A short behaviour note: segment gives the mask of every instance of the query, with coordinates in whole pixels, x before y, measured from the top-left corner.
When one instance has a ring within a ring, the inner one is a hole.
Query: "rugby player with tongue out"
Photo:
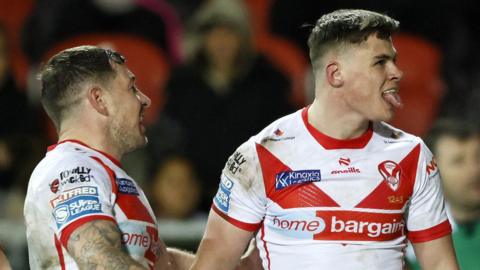
[[[423,270],[458,269],[451,239],[451,228],[446,214],[441,187],[440,174],[429,173],[426,168],[434,159],[421,139],[383,123],[392,120],[396,109],[403,107],[398,88],[404,73],[396,65],[397,55],[390,35],[398,29],[398,21],[370,10],[336,10],[321,16],[312,29],[308,41],[315,82],[315,99],[311,105],[275,121],[260,132],[238,147],[226,163],[203,237],[192,270],[217,270],[234,269],[251,238],[256,235],[259,260],[250,260],[257,263],[256,269],[282,270],[291,269],[313,270],[318,269],[350,270],[354,269],[391,270],[404,269],[403,251],[407,238],[411,242]],[[367,231],[375,227],[379,227],[379,233],[375,236]]]
[[[403,106],[399,93],[399,83],[404,73],[396,66],[396,52],[390,37],[381,37],[376,33],[372,33],[364,41],[356,43],[345,43],[329,50],[321,57],[312,63],[316,73],[316,98],[308,110],[308,120],[311,125],[327,136],[337,139],[353,139],[359,137],[366,132],[371,122],[380,121],[388,121],[393,118],[395,110]]]

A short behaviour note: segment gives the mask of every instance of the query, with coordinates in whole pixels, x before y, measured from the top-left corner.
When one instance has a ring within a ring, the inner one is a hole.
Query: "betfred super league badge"
[[[400,184],[401,171],[401,167],[396,163],[394,161],[386,160],[388,161],[384,161],[378,165],[378,169],[384,180],[393,191],[397,191]]]

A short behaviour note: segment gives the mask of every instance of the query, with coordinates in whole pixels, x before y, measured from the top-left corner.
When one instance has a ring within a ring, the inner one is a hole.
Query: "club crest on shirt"
[[[378,169],[384,180],[393,191],[397,191],[400,184],[401,174],[401,168],[398,164],[393,161],[388,160],[382,162],[378,165]]]
[[[276,174],[275,179],[275,189],[280,190],[290,186],[300,184],[321,181],[321,170],[298,170],[296,171],[283,171]]]

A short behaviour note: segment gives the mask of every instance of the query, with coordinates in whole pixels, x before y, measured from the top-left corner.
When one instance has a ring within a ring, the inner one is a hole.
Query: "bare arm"
[[[0,246],[0,269],[7,270],[11,270],[11,268],[9,262],[7,258],[3,252],[2,248]]]
[[[459,269],[453,247],[452,240],[450,235],[430,241],[413,244],[414,251],[418,261],[423,269],[428,270],[455,270]]]
[[[67,248],[69,253],[74,259],[80,269],[126,269],[130,270],[143,269],[147,269],[131,258],[123,249],[121,243],[121,236],[117,226],[112,221],[104,220],[95,220],[84,224],[74,231],[69,238]]]
[[[235,269],[236,270],[263,270],[262,263],[259,253],[259,251],[256,246],[255,241],[256,240],[252,240],[249,245],[248,249],[242,257],[240,261],[240,262]]]
[[[240,258],[253,234],[252,232],[246,231],[238,228],[226,221],[213,211],[210,211],[209,217],[205,233],[202,240],[192,269],[206,269],[211,270],[220,269],[224,270],[233,269],[238,265]]]
[[[189,269],[192,265],[195,258],[195,255],[191,253],[177,249],[173,248],[167,248],[167,250],[175,265],[177,270],[185,270]]]

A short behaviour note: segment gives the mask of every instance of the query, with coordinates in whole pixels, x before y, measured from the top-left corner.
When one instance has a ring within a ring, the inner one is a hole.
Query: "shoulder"
[[[377,122],[373,124],[373,130],[376,136],[378,136],[380,140],[382,140],[385,145],[390,145],[399,144],[409,148],[419,148],[419,154],[425,159],[431,160],[433,157],[433,155],[423,140],[423,139],[418,136],[409,133],[383,122]]]
[[[260,132],[256,135],[252,137],[253,142],[260,145],[264,145],[270,142],[274,142],[287,141],[294,138],[300,132],[304,129],[303,122],[301,114],[302,109],[292,113],[284,116],[276,120],[267,126]]]
[[[103,178],[108,177],[108,174],[104,167],[101,163],[94,159],[92,154],[81,148],[68,145],[61,145],[48,152],[45,157],[37,166],[32,174],[31,181],[35,184],[39,185],[48,180],[51,189],[53,189],[57,186],[67,186],[73,184],[77,184],[84,183]]]
[[[374,122],[373,125],[373,130],[376,135],[385,140],[385,142],[404,142],[408,143],[409,142],[413,144],[424,144],[422,139],[419,137],[392,126],[384,122]]]

